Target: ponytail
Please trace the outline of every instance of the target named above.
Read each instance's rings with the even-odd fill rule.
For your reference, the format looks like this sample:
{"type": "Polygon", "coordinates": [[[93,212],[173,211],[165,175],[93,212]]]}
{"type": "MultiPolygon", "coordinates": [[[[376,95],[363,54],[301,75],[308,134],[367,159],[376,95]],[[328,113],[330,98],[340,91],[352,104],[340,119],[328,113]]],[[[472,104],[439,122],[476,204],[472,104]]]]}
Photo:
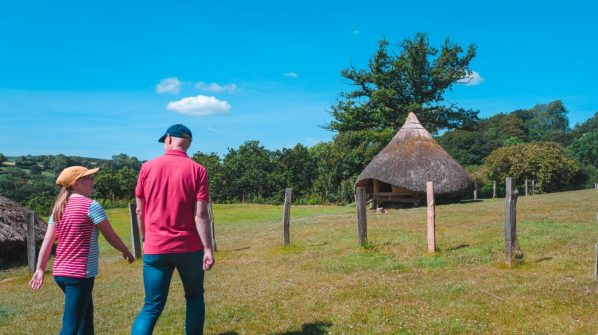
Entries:
{"type": "Polygon", "coordinates": [[[56,199],[53,209],[53,215],[52,213],[53,220],[55,224],[61,219],[62,215],[63,212],[66,206],[71,192],[70,188],[68,189],[64,187],[62,187],[57,196],[56,199]]]}

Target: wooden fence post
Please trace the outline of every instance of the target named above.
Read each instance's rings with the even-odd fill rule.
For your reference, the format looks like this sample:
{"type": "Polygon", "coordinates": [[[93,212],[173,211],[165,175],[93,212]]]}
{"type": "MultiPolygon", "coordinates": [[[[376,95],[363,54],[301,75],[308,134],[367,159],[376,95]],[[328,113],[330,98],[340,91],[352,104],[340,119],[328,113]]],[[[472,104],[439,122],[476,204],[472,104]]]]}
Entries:
{"type": "Polygon", "coordinates": [[[504,222],[504,235],[506,247],[506,265],[511,266],[514,258],[517,259],[521,259],[523,255],[518,242],[516,232],[516,212],[517,192],[511,177],[506,177],[505,217],[504,222]]]}
{"type": "Polygon", "coordinates": [[[28,212],[27,229],[27,253],[28,267],[31,272],[35,272],[36,266],[36,255],[35,224],[35,212],[28,212]]]}
{"type": "Polygon", "coordinates": [[[283,220],[284,240],[284,244],[285,246],[290,244],[290,213],[292,197],[292,188],[286,188],[285,191],[284,209],[283,214],[283,220]]]}
{"type": "Polygon", "coordinates": [[[357,215],[358,241],[361,246],[365,246],[367,243],[367,224],[366,201],[366,192],[365,188],[361,187],[356,188],[355,198],[357,211],[357,215]]]}
{"type": "Polygon", "coordinates": [[[378,202],[377,195],[380,191],[379,192],[380,187],[380,183],[379,180],[375,179],[373,179],[373,184],[372,203],[371,201],[370,209],[378,209],[379,204],[378,202]]]}
{"type": "Polygon", "coordinates": [[[436,250],[435,233],[435,211],[434,190],[433,181],[428,181],[427,184],[427,236],[428,252],[433,254],[436,250]]]}
{"type": "Polygon", "coordinates": [[[136,204],[131,203],[129,206],[130,220],[131,228],[132,250],[133,248],[134,257],[139,260],[142,256],[140,237],[139,229],[136,211],[136,204]]]}
{"type": "Polygon", "coordinates": [[[208,214],[210,223],[211,241],[212,248],[213,252],[217,252],[217,247],[215,237],[215,233],[214,218],[212,204],[211,197],[210,197],[208,205],[208,214]]]}
{"type": "Polygon", "coordinates": [[[496,197],[496,182],[494,179],[493,184],[493,199],[497,198],[496,197]]]}

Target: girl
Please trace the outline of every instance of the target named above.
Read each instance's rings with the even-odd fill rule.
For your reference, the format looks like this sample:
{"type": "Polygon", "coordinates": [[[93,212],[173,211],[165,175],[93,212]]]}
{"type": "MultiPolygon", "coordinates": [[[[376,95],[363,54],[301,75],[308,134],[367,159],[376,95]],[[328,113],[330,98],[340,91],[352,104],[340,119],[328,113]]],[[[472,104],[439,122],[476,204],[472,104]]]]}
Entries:
{"type": "Polygon", "coordinates": [[[93,189],[93,175],[98,172],[98,168],[90,169],[80,166],[72,166],[64,169],[58,177],[56,183],[62,187],[54,204],[53,213],[48,222],[48,227],[39,254],[36,270],[29,284],[33,290],[39,290],[43,284],[44,274],[54,241],[58,240],[53,268],[54,279],[65,295],[65,300],[61,334],[94,334],[92,293],[94,282],[94,278],[98,273],[98,231],[102,232],[107,241],[115,248],[123,253],[123,257],[130,263],[134,261],[134,257],[112,228],[102,207],[95,201],[88,198],[93,189]]]}

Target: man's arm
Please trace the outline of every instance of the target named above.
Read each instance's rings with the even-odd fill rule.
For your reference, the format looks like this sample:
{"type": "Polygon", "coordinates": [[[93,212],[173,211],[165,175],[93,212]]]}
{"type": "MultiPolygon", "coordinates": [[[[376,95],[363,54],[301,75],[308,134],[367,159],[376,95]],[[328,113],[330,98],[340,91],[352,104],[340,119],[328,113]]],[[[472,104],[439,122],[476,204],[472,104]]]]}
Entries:
{"type": "Polygon", "coordinates": [[[145,233],[144,214],[143,210],[144,206],[144,199],[137,197],[136,198],[136,213],[139,230],[140,236],[142,243],[144,240],[145,233]]]}
{"type": "Polygon", "coordinates": [[[211,240],[211,231],[208,212],[208,203],[204,201],[197,201],[196,203],[195,214],[194,218],[197,230],[204,248],[204,252],[203,267],[204,270],[210,270],[214,263],[215,262],[212,249],[211,240]]]}

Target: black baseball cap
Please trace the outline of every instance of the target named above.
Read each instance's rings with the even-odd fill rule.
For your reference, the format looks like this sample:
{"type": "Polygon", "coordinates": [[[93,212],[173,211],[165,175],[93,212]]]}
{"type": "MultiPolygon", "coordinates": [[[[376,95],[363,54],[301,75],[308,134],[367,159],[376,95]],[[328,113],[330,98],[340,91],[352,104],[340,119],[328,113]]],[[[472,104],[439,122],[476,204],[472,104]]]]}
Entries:
{"type": "Polygon", "coordinates": [[[192,139],[192,134],[189,128],[181,124],[177,124],[170,126],[162,137],[160,137],[158,141],[163,143],[164,142],[167,135],[172,135],[170,136],[181,138],[185,138],[189,140],[190,142],[192,139]]]}

